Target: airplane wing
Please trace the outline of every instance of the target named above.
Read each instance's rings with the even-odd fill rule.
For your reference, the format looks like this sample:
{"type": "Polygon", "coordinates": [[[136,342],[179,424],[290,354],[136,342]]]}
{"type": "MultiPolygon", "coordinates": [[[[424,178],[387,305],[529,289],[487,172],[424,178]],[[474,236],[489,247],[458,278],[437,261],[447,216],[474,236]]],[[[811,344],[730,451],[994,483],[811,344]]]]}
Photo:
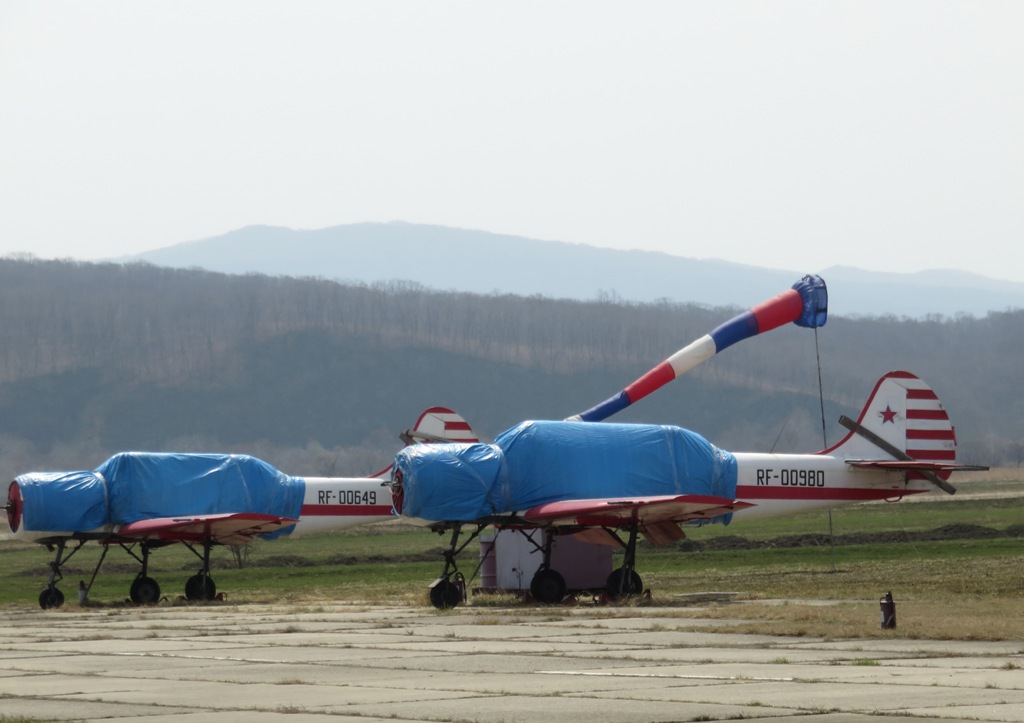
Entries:
{"type": "Polygon", "coordinates": [[[117,536],[131,540],[153,539],[171,541],[197,542],[210,541],[223,544],[243,544],[251,541],[257,535],[273,532],[281,528],[296,524],[297,520],[278,516],[254,513],[228,513],[212,515],[146,519],[123,525],[117,531],[117,536]]]}
{"type": "Polygon", "coordinates": [[[538,505],[526,511],[522,518],[528,522],[549,524],[554,526],[569,525],[604,527],[623,527],[636,520],[644,526],[654,526],[663,523],[678,523],[712,518],[755,505],[737,500],[703,495],[669,495],[611,499],[586,499],[561,501],[538,505]]]}

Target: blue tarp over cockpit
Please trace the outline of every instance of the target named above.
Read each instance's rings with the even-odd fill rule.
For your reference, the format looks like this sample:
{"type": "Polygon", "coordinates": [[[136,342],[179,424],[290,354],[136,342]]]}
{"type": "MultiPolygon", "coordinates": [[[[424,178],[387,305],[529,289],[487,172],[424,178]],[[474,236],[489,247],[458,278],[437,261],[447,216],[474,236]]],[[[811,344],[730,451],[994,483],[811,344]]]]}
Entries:
{"type": "Polygon", "coordinates": [[[90,531],[146,519],[248,512],[298,519],[305,490],[305,480],[284,474],[266,462],[246,455],[156,453],[127,452],[113,456],[93,471],[58,473],[27,473],[16,478],[24,504],[26,529],[40,531],[90,531]]]}
{"type": "Polygon", "coordinates": [[[434,521],[470,521],[529,509],[536,505],[563,500],[691,494],[735,498],[737,475],[735,456],[717,448],[696,432],[673,426],[543,421],[526,421],[499,435],[494,444],[432,444],[409,446],[398,453],[395,463],[396,476],[402,480],[402,516],[434,521]]]}

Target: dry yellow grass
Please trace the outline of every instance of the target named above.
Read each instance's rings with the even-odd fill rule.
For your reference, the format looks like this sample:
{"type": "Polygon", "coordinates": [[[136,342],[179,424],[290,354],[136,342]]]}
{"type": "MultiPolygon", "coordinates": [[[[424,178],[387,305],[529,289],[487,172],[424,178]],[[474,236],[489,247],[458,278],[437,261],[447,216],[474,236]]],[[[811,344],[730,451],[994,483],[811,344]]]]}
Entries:
{"type": "Polygon", "coordinates": [[[851,639],[894,638],[944,640],[1020,641],[1024,653],[1024,618],[1020,617],[1020,601],[1004,599],[960,600],[958,604],[922,601],[896,602],[896,628],[882,629],[880,607],[877,601],[840,602],[825,604],[815,601],[748,601],[689,611],[688,615],[702,618],[742,620],[740,624],[731,623],[715,629],[730,632],[851,639]]]}

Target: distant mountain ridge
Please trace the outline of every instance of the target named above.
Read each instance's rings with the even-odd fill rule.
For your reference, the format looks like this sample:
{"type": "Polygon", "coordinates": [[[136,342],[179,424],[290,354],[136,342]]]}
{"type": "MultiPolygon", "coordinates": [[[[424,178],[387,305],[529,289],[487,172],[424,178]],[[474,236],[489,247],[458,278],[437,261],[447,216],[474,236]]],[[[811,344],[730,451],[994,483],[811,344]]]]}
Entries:
{"type": "Polygon", "coordinates": [[[783,271],[717,260],[679,257],[659,252],[611,249],[440,226],[396,222],[341,225],[317,230],[300,230],[268,226],[251,226],[217,236],[140,253],[130,258],[177,269],[195,267],[221,272],[328,278],[346,282],[412,281],[435,290],[587,300],[610,298],[641,302],[667,300],[717,306],[751,306],[777,293],[808,273],[819,273],[829,285],[831,314],[845,316],[888,316],[916,318],[965,314],[982,317],[989,312],[1024,308],[1024,284],[1000,281],[956,270],[935,270],[910,274],[871,272],[848,267],[783,271]]]}

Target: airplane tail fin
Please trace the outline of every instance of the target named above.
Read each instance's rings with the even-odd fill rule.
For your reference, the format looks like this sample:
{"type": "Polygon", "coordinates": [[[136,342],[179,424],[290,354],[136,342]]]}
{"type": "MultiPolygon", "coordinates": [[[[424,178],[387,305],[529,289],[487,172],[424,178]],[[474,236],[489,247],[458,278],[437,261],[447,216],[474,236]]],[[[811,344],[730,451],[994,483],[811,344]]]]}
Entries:
{"type": "Polygon", "coordinates": [[[431,407],[422,413],[413,427],[400,435],[401,440],[407,444],[438,442],[459,442],[474,443],[479,441],[474,431],[461,415],[445,407],[431,407]]]}
{"type": "Polygon", "coordinates": [[[926,479],[952,495],[956,490],[946,482],[952,471],[987,468],[956,464],[956,432],[936,393],[922,379],[906,371],[894,371],[886,374],[878,381],[858,419],[841,418],[840,422],[850,431],[839,443],[822,453],[842,456],[852,466],[884,468],[904,471],[908,478],[926,479]]]}
{"type": "MultiPolygon", "coordinates": [[[[445,407],[436,406],[426,409],[419,417],[413,427],[402,432],[398,437],[407,445],[430,443],[457,442],[473,443],[479,441],[475,433],[463,417],[457,413],[445,407]]],[[[372,476],[378,478],[389,479],[392,471],[392,464],[372,476]]]]}
{"type": "MultiPolygon", "coordinates": [[[[461,415],[445,407],[432,407],[422,412],[414,426],[399,435],[400,439],[407,445],[439,443],[475,443],[480,441],[470,426],[461,415]]],[[[404,491],[401,484],[401,471],[398,470],[392,488],[392,503],[395,511],[400,515],[404,505],[404,491]]],[[[394,464],[374,476],[391,478],[394,464]]]]}

